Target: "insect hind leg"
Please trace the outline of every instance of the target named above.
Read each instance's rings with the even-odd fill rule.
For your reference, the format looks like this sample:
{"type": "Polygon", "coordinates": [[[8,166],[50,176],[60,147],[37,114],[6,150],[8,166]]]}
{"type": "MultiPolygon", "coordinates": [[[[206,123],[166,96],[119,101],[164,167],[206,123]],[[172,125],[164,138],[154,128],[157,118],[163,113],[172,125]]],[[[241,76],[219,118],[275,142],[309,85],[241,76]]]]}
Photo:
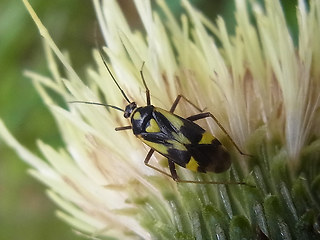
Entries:
{"type": "Polygon", "coordinates": [[[235,147],[240,154],[243,155],[247,156],[251,156],[251,155],[244,153],[240,148],[234,141],[225,129],[217,119],[214,115],[209,112],[204,112],[203,113],[204,109],[201,109],[193,103],[183,95],[179,94],[176,98],[172,105],[170,109],[170,111],[172,114],[175,110],[181,98],[183,99],[200,112],[199,114],[193,115],[187,118],[188,120],[193,121],[199,120],[204,118],[211,117],[216,123],[219,127],[226,135],[231,142],[235,147]]]}
{"type": "Polygon", "coordinates": [[[188,180],[180,179],[177,174],[175,167],[175,163],[169,160],[168,159],[169,167],[172,179],[177,182],[181,183],[185,183],[202,184],[220,184],[233,185],[233,184],[248,185],[244,182],[232,182],[214,181],[202,181],[188,180]]]}
{"type": "Polygon", "coordinates": [[[186,180],[180,179],[176,171],[175,165],[172,161],[168,159],[168,163],[170,172],[170,174],[156,167],[149,164],[149,162],[155,150],[151,149],[150,149],[144,161],[144,164],[149,167],[171,178],[176,182],[183,183],[203,184],[223,184],[230,185],[237,184],[244,185],[248,185],[247,183],[243,182],[232,182],[206,181],[200,181],[186,180]]]}
{"type": "Polygon", "coordinates": [[[235,147],[240,154],[243,155],[247,156],[251,156],[251,155],[244,153],[240,148],[234,141],[222,125],[212,113],[208,112],[203,112],[205,113],[201,113],[194,115],[193,115],[187,118],[188,120],[193,121],[194,121],[209,117],[213,119],[219,127],[226,135],[231,142],[235,147]]]}

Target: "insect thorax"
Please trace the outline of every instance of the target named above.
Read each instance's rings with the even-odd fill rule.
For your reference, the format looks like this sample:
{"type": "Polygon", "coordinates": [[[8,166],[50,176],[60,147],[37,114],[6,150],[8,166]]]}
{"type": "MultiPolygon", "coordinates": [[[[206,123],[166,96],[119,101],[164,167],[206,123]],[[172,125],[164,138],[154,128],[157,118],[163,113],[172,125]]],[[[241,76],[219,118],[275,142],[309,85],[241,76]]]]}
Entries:
{"type": "Polygon", "coordinates": [[[152,105],[147,105],[149,106],[142,107],[138,107],[133,113],[131,117],[131,121],[133,133],[136,135],[146,132],[146,129],[150,124],[151,119],[153,119],[153,117],[152,113],[154,109],[154,106],[152,105]]]}

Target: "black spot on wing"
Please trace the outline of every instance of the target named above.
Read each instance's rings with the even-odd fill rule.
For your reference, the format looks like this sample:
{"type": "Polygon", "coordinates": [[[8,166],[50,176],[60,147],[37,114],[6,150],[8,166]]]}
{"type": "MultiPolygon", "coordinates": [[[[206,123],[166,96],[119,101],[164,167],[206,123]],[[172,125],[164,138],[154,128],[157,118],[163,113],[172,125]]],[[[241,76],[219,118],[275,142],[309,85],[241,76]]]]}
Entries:
{"type": "MultiPolygon", "coordinates": [[[[187,151],[177,150],[179,149],[174,148],[174,144],[172,143],[173,139],[168,138],[168,136],[162,133],[142,133],[141,136],[144,139],[151,142],[160,144],[166,146],[168,150],[168,154],[164,154],[160,153],[161,154],[180,166],[185,167],[186,165],[189,161],[191,157],[191,154],[187,151]]],[[[176,140],[176,144],[181,144],[177,142],[176,140]]]]}
{"type": "Polygon", "coordinates": [[[194,123],[189,120],[185,119],[183,119],[183,125],[180,129],[180,132],[187,138],[188,138],[191,143],[192,144],[196,144],[200,141],[205,130],[200,127],[200,126],[194,123]]]}
{"type": "Polygon", "coordinates": [[[230,168],[231,162],[230,156],[229,154],[217,139],[214,139],[211,144],[194,144],[186,145],[187,151],[192,155],[199,165],[198,170],[200,172],[207,172],[207,171],[211,172],[220,173],[225,171],[230,168]]]}
{"type": "Polygon", "coordinates": [[[175,163],[185,168],[187,163],[188,163],[191,157],[191,156],[190,152],[186,151],[183,151],[172,148],[171,147],[168,151],[169,155],[168,158],[175,163]]]}

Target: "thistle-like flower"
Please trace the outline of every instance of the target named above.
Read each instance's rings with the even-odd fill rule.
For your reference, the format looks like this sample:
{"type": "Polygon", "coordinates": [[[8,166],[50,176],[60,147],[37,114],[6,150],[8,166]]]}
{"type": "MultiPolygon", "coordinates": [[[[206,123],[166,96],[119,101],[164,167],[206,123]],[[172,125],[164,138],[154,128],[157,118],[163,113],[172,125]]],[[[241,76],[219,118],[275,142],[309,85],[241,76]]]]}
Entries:
{"type": "MultiPolygon", "coordinates": [[[[183,179],[209,181],[239,182],[246,181],[248,185],[225,185],[176,183],[166,176],[145,166],[143,160],[149,149],[129,131],[116,132],[114,127],[125,126],[129,123],[117,110],[91,105],[69,103],[74,100],[112,104],[124,109],[126,102],[106,68],[98,50],[93,51],[97,67],[87,69],[88,77],[85,84],[71,67],[67,57],[61,53],[27,1],[23,0],[44,39],[49,66],[52,74],[50,78],[26,71],[55,118],[65,144],[65,148],[56,150],[41,141],[37,142],[43,155],[42,159],[31,153],[17,142],[0,121],[0,134],[34,169],[30,172],[48,187],[49,196],[56,202],[60,209],[58,215],[78,230],[94,237],[112,237],[120,239],[317,239],[320,235],[320,180],[319,100],[320,94],[320,1],[310,0],[309,9],[304,1],[298,1],[297,18],[299,33],[296,47],[288,29],[280,3],[276,0],[266,1],[263,6],[253,1],[236,0],[236,26],[234,35],[229,35],[222,17],[213,24],[185,0],[181,1],[187,12],[177,22],[163,1],[157,1],[165,16],[165,20],[161,19],[158,13],[152,11],[149,1],[136,0],[135,3],[147,35],[131,30],[115,0],[104,1],[93,0],[106,46],[103,50],[108,59],[107,63],[124,92],[140,106],[145,106],[145,89],[139,72],[144,61],[143,73],[150,91],[153,105],[169,110],[177,95],[182,94],[197,106],[213,114],[238,146],[251,156],[242,156],[215,122],[209,119],[199,121],[199,125],[216,136],[223,144],[231,155],[232,163],[231,169],[221,174],[193,172],[177,167],[178,174],[183,179]],[[48,89],[55,91],[65,100],[67,107],[62,107],[48,94],[48,89]],[[65,68],[65,75],[59,72],[55,60],[56,56],[65,68]],[[248,15],[248,6],[254,17],[253,22],[248,15]]],[[[195,108],[182,102],[176,109],[176,113],[184,118],[197,113],[195,108]]],[[[150,161],[164,171],[168,172],[167,162],[160,154],[154,154],[150,161]]]]}

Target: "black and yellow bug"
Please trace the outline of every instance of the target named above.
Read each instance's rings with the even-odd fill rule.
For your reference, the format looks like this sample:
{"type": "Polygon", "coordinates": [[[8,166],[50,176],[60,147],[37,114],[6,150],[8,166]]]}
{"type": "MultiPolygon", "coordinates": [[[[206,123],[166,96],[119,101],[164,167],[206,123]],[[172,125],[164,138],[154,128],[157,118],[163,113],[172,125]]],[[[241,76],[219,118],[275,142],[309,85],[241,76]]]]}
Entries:
{"type": "Polygon", "coordinates": [[[115,109],[124,112],[124,117],[131,119],[131,125],[114,128],[117,131],[128,130],[132,129],[134,135],[151,148],[144,161],[145,165],[157,171],[170,177],[177,182],[208,184],[247,184],[243,182],[227,182],[183,180],[179,178],[175,168],[175,164],[193,171],[205,173],[207,172],[222,173],[229,169],[231,165],[231,161],[230,156],[227,150],[218,139],[195,123],[194,121],[205,118],[210,117],[215,121],[239,152],[241,155],[248,155],[243,153],[217,119],[209,112],[204,112],[185,97],[182,95],[178,95],[169,111],[156,107],[151,104],[150,93],[143,75],[143,64],[141,68],[140,73],[146,92],[146,97],[147,105],[139,108],[135,102],[130,101],[116,80],[108,66],[102,57],[104,63],[111,77],[121,92],[125,100],[129,103],[124,110],[119,107],[107,104],[83,101],[73,101],[70,103],[81,103],[99,105],[115,109]],[[181,98],[197,109],[201,113],[185,118],[178,116],[174,112],[181,98]],[[170,174],[148,163],[154,152],[158,152],[168,159],[170,174]]]}

